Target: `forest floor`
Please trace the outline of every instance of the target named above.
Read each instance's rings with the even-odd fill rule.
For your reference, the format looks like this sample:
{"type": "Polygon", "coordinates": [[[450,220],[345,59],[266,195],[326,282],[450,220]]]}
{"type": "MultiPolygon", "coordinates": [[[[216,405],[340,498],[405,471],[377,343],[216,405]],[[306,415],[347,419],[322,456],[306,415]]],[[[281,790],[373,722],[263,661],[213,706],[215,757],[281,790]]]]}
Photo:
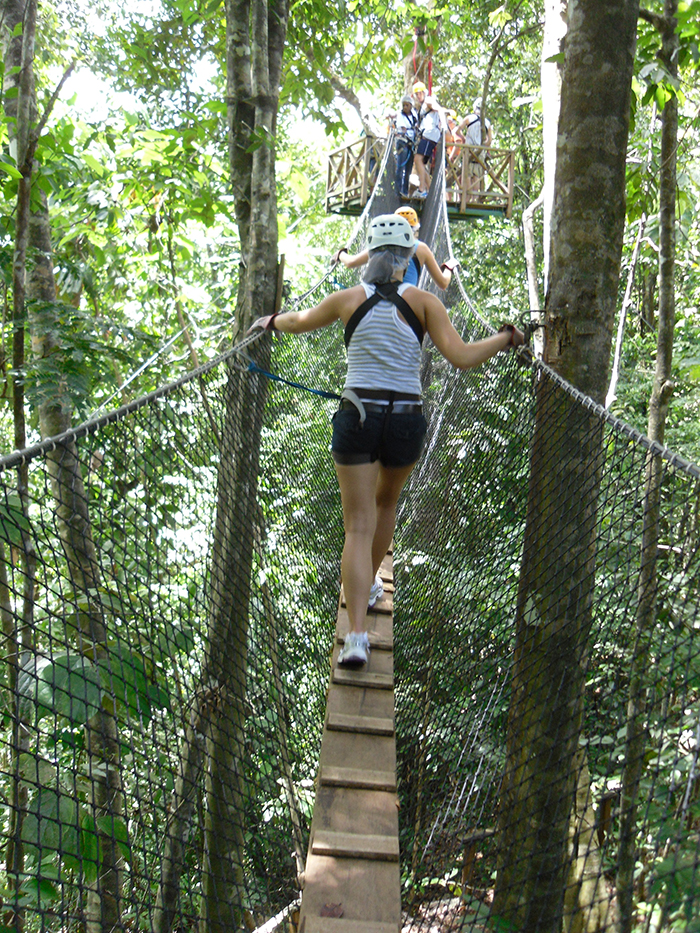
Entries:
{"type": "Polygon", "coordinates": [[[486,930],[486,923],[490,909],[491,892],[488,893],[485,899],[472,898],[467,904],[461,897],[445,898],[422,903],[411,914],[404,913],[402,933],[474,933],[481,933],[486,930]]]}

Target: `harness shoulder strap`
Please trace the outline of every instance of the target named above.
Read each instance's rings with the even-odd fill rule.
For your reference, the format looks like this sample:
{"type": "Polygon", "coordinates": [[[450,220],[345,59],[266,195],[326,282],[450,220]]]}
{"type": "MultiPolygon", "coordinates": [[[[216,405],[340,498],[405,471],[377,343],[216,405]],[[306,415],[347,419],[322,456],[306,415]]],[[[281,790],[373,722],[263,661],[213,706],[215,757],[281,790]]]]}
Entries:
{"type": "Polygon", "coordinates": [[[364,317],[383,297],[377,288],[374,294],[365,300],[353,313],[347,323],[344,330],[344,339],[345,347],[348,347],[353,334],[358,325],[364,317]]]}
{"type": "Polygon", "coordinates": [[[424,334],[423,328],[418,318],[404,298],[398,294],[398,283],[389,283],[385,284],[377,285],[375,294],[379,291],[383,298],[392,302],[401,313],[414,333],[418,342],[422,345],[424,334]]]}
{"type": "Polygon", "coordinates": [[[353,334],[360,322],[369,311],[381,300],[388,300],[397,307],[414,333],[418,342],[422,344],[424,333],[423,328],[418,318],[403,297],[398,294],[398,283],[383,283],[375,285],[375,293],[364,301],[355,311],[345,326],[344,335],[345,346],[348,347],[353,334]]]}

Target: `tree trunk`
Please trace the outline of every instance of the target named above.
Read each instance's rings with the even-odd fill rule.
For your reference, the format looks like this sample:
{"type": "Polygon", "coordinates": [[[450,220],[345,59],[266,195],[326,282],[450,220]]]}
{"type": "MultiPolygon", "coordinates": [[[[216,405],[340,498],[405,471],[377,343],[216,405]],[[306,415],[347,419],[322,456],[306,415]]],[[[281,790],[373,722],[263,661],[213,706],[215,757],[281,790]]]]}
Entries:
{"type": "MultiPolygon", "coordinates": [[[[200,927],[202,933],[229,933],[243,928],[249,918],[245,897],[244,859],[245,851],[245,731],[248,621],[253,554],[260,436],[266,385],[231,367],[224,418],[211,575],[212,601],[205,668],[206,686],[218,698],[206,727],[206,802],[202,905],[200,927]]],[[[242,334],[257,315],[274,312],[277,287],[277,213],[275,183],[274,142],[280,78],[288,11],[287,0],[249,3],[245,0],[227,0],[227,83],[231,174],[241,245],[241,263],[234,333],[242,334]]],[[[267,337],[255,345],[253,353],[263,366],[271,351],[267,337]]]]}
{"type": "Polygon", "coordinates": [[[605,407],[607,410],[615,400],[618,381],[623,341],[628,308],[631,303],[631,297],[639,251],[646,225],[646,216],[644,215],[639,219],[638,231],[628,273],[626,288],[619,316],[610,383],[605,401],[605,407]]]}
{"type": "MultiPolygon", "coordinates": [[[[625,763],[622,783],[617,887],[620,909],[620,933],[630,933],[633,927],[634,901],[634,873],[637,854],[637,830],[638,800],[646,747],[647,699],[646,679],[651,636],[656,620],[657,581],[656,566],[658,547],[661,486],[664,466],[659,455],[651,450],[647,455],[642,546],[634,643],[637,647],[632,663],[629,691],[625,763]]],[[[660,183],[659,300],[656,369],[650,402],[647,432],[650,439],[663,446],[668,406],[672,392],[671,371],[675,317],[675,293],[674,289],[675,249],[676,171],[678,116],[677,98],[673,95],[666,103],[662,114],[660,183]]],[[[672,76],[677,76],[678,37],[676,33],[678,0],[665,0],[663,17],[645,13],[662,35],[661,59],[672,76]]]]}
{"type": "Polygon", "coordinates": [[[597,821],[592,799],[590,777],[585,749],[579,748],[575,755],[574,765],[576,777],[576,798],[569,829],[571,866],[565,898],[565,909],[563,933],[607,933],[616,929],[617,914],[614,899],[609,893],[597,842],[597,821]]]}
{"type": "MultiPolygon", "coordinates": [[[[17,90],[15,152],[17,166],[21,174],[18,184],[16,215],[12,297],[13,315],[13,400],[14,443],[17,450],[26,447],[25,397],[24,392],[26,311],[25,306],[25,272],[29,227],[32,161],[29,139],[33,96],[33,62],[36,24],[36,2],[28,4],[22,31],[23,41],[11,43],[5,38],[5,62],[20,68],[15,84],[17,90]]],[[[30,748],[30,728],[22,714],[17,684],[24,653],[34,650],[34,609],[36,566],[36,555],[32,533],[22,530],[22,546],[19,550],[23,580],[22,620],[19,626],[11,611],[7,582],[4,547],[2,552],[3,600],[3,629],[7,636],[8,685],[12,715],[12,780],[10,820],[5,866],[16,897],[26,865],[22,832],[29,799],[28,788],[21,774],[21,760],[30,748]]],[[[27,517],[29,502],[28,464],[22,463],[18,468],[18,493],[22,511],[27,517]]],[[[24,922],[23,911],[16,906],[13,923],[21,931],[24,922]]],[[[5,11],[14,18],[10,30],[17,24],[20,10],[5,11]]]]}
{"type": "MultiPolygon", "coordinates": [[[[544,375],[537,382],[536,414],[524,548],[516,615],[516,635],[499,824],[498,876],[492,914],[525,933],[561,933],[567,873],[568,828],[576,793],[575,760],[583,715],[584,663],[590,626],[594,576],[596,500],[602,463],[602,422],[544,375]]],[[[546,322],[545,362],[581,391],[601,403],[606,389],[625,215],[625,169],[631,83],[636,34],[637,4],[628,0],[570,0],[559,129],[546,322]]]]}
{"type": "Polygon", "coordinates": [[[656,291],[658,276],[658,271],[656,267],[652,269],[645,269],[642,275],[642,280],[641,287],[642,291],[640,312],[639,329],[640,334],[644,334],[647,331],[654,331],[656,328],[656,291]]]}
{"type": "MultiPolygon", "coordinates": [[[[23,249],[17,248],[14,266],[14,286],[23,301],[26,280],[26,298],[35,305],[28,315],[33,355],[43,357],[60,353],[60,347],[51,328],[52,303],[57,301],[48,210],[43,191],[38,194],[33,211],[28,207],[33,171],[33,155],[39,132],[33,70],[35,0],[27,4],[13,0],[4,0],[2,7],[5,72],[8,77],[6,84],[18,84],[12,67],[21,61],[19,107],[10,95],[5,101],[6,109],[17,117],[16,141],[18,166],[26,179],[27,192],[21,183],[16,238],[18,244],[26,243],[34,264],[25,273],[23,249]],[[21,23],[24,28],[15,35],[15,27],[21,23]]],[[[81,611],[80,650],[88,651],[93,660],[106,655],[106,632],[97,594],[99,585],[98,564],[90,527],[87,498],[75,445],[70,442],[56,447],[47,457],[52,491],[57,504],[56,515],[70,579],[76,595],[85,599],[88,608],[81,611]]],[[[112,714],[103,709],[86,724],[92,794],[93,814],[99,839],[98,882],[90,888],[87,901],[86,922],[88,933],[109,933],[119,926],[120,858],[117,843],[100,818],[121,816],[121,800],[116,723],[112,714]]],[[[71,425],[71,404],[65,388],[61,385],[56,396],[45,400],[39,410],[42,435],[46,437],[64,433],[71,425]]],[[[24,307],[15,311],[16,320],[24,326],[24,307]]]]}

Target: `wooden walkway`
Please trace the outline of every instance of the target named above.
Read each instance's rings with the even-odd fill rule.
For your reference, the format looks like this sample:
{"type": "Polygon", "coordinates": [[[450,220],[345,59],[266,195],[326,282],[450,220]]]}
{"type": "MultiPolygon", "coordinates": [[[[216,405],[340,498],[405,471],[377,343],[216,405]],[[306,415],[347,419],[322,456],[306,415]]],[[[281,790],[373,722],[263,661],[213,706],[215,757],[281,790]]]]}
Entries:
{"type": "Polygon", "coordinates": [[[350,624],[341,595],[317,786],[301,906],[299,933],[400,933],[401,911],[393,679],[393,572],[391,555],[387,555],[381,567],[385,595],[368,615],[371,652],[367,668],[355,671],[336,668],[338,652],[350,624]]]}

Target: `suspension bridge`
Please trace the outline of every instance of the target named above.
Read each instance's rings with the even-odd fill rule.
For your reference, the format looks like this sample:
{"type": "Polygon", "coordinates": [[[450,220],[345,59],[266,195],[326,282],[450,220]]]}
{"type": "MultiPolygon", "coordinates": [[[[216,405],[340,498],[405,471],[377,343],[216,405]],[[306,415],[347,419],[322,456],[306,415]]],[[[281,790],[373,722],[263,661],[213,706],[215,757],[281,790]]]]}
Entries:
{"type": "MultiPolygon", "coordinates": [[[[1,459],[0,596],[6,659],[0,780],[3,810],[2,926],[7,930],[110,930],[371,933],[498,929],[498,874],[525,856],[505,846],[500,793],[505,764],[515,618],[534,418],[533,388],[563,396],[594,419],[601,436],[592,617],[582,674],[583,714],[572,781],[576,790],[563,875],[564,931],[621,930],[620,902],[632,899],[628,930],[696,931],[700,888],[700,598],[700,470],[600,409],[527,353],[501,355],[476,371],[456,372],[426,345],[422,371],[429,430],[425,451],[401,500],[394,547],[383,568],[389,597],[370,621],[375,648],[367,672],[338,673],[333,662],[346,624],[338,577],[343,534],[339,498],[328,455],[328,424],[335,402],[260,375],[257,367],[333,395],[343,383],[342,335],[328,329],[294,341],[248,341],[177,382],[57,437],[1,459]],[[639,626],[647,466],[658,463],[659,508],[652,625],[639,626]],[[633,795],[622,788],[630,768],[638,770],[633,795]],[[250,451],[247,439],[258,432],[260,447],[250,451]]],[[[439,257],[452,255],[443,170],[440,159],[422,215],[421,236],[439,257]]],[[[361,247],[368,217],[396,208],[390,145],[350,245],[361,247]]],[[[454,324],[467,340],[491,332],[456,276],[445,296],[454,324]]],[[[296,303],[302,308],[354,279],[338,266],[296,303]]],[[[548,493],[575,512],[571,488],[561,482],[548,493]]],[[[522,929],[539,929],[532,912],[522,929]]],[[[551,438],[567,429],[553,419],[551,438]]]]}

